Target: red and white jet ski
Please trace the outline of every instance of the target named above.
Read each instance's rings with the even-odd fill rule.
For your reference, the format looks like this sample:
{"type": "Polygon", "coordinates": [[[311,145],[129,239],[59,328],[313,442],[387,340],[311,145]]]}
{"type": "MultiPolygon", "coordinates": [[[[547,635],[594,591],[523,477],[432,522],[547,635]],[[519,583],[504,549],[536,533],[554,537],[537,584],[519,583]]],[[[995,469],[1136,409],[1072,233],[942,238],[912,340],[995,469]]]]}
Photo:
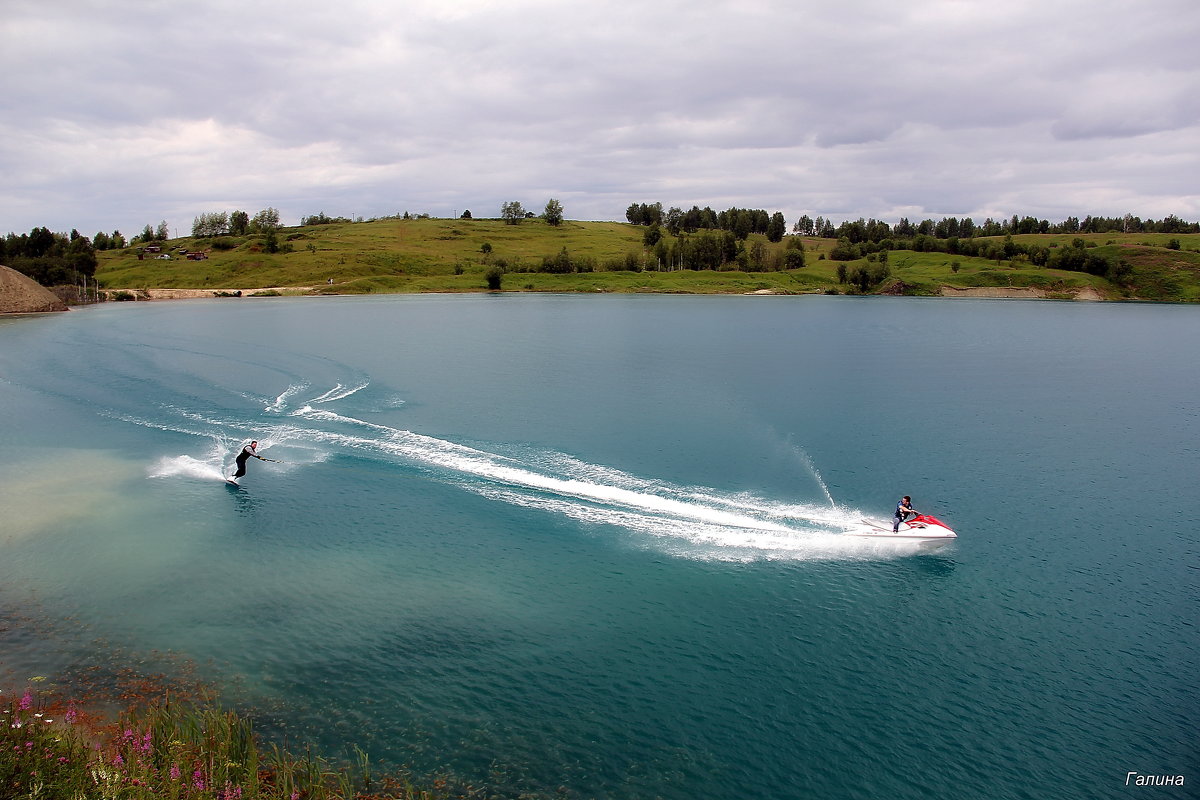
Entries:
{"type": "Polygon", "coordinates": [[[874,539],[916,543],[924,550],[930,550],[942,547],[952,542],[957,538],[957,534],[944,523],[931,515],[917,514],[900,524],[898,531],[893,532],[891,525],[878,520],[866,519],[861,520],[861,524],[846,531],[846,535],[874,539]]]}

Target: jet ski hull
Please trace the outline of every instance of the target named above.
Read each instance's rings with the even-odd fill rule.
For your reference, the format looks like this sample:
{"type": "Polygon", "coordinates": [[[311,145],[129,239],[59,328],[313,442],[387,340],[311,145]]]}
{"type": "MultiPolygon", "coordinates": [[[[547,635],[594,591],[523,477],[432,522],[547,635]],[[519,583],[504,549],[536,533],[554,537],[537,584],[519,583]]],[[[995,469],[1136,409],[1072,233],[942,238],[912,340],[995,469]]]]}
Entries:
{"type": "Polygon", "coordinates": [[[918,515],[908,521],[900,524],[898,531],[893,531],[891,525],[878,520],[862,519],[861,525],[846,531],[845,535],[861,538],[902,542],[917,543],[922,550],[931,550],[943,547],[957,540],[957,534],[942,522],[928,515],[918,515]]]}

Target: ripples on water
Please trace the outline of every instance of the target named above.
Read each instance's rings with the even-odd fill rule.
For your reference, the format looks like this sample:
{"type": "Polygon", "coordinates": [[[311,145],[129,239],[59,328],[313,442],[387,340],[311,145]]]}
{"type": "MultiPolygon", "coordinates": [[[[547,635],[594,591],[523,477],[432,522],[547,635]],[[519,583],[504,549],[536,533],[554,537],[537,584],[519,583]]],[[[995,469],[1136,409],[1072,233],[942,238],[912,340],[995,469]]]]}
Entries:
{"type": "Polygon", "coordinates": [[[86,633],[42,637],[9,627],[0,666],[14,676],[99,658],[94,635],[116,643],[111,659],[158,650],[193,659],[235,699],[259,709],[264,729],[338,753],[356,741],[382,761],[450,771],[510,792],[567,789],[570,796],[949,797],[1035,796],[1052,785],[1055,797],[1105,796],[1131,770],[1195,770],[1195,749],[1187,746],[1196,680],[1195,583],[1182,565],[1196,562],[1195,499],[1180,488],[1199,422],[1188,353],[1162,346],[1154,363],[1125,356],[1147,397],[1129,393],[1089,366],[1135,341],[1196,341],[1193,323],[1174,314],[1022,304],[708,301],[520,299],[519,304],[397,298],[245,305],[182,304],[165,309],[102,309],[0,330],[7,461],[1,465],[0,601],[80,619],[86,633]],[[917,555],[911,546],[842,536],[868,510],[886,517],[899,484],[959,530],[961,542],[934,555],[917,555]],[[241,489],[223,484],[238,448],[252,434],[274,464],[253,463],[241,489]],[[1102,447],[1088,437],[1104,414],[1143,428],[1110,430],[1102,447]],[[381,349],[380,340],[424,343],[381,349]],[[1104,513],[1107,502],[1138,515],[1104,513]]]}

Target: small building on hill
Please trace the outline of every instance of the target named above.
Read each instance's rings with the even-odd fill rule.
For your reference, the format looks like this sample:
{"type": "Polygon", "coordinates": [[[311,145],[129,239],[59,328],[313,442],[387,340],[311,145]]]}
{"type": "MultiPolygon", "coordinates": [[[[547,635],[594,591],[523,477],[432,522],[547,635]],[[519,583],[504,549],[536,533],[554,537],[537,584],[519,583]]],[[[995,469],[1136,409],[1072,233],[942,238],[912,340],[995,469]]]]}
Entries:
{"type": "Polygon", "coordinates": [[[56,295],[30,278],[14,269],[0,265],[0,314],[36,313],[67,310],[67,305],[56,295]]]}

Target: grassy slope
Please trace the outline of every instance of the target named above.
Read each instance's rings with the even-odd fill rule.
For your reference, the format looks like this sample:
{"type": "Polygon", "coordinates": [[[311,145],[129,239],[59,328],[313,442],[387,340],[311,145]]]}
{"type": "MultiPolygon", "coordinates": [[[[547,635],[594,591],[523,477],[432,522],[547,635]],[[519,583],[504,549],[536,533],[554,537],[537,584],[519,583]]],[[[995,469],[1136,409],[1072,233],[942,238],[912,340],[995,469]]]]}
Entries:
{"type": "MultiPolygon", "coordinates": [[[[232,238],[233,250],[213,250],[206,261],[137,259],[135,248],[101,253],[97,278],[106,288],[256,288],[272,286],[315,286],[319,292],[446,292],[483,290],[488,259],[480,252],[485,241],[493,247],[492,260],[504,259],[509,269],[503,280],[504,290],[537,291],[736,293],[766,289],[782,292],[817,292],[830,288],[846,291],[836,281],[836,262],[817,258],[836,244],[831,240],[805,238],[808,261],[804,270],[752,273],[731,271],[703,272],[612,271],[604,268],[634,253],[640,262],[651,259],[640,243],[644,229],[623,223],[566,221],[557,229],[535,219],[510,227],[497,220],[394,220],[283,229],[279,240],[292,244],[292,253],[263,253],[261,237],[232,238]],[[596,272],[568,275],[534,273],[544,256],[553,256],[566,246],[573,259],[595,259],[596,272]]],[[[1004,263],[939,253],[892,252],[889,262],[892,278],[885,285],[903,281],[908,293],[936,294],[940,287],[1025,286],[1066,293],[1091,285],[1105,297],[1200,301],[1200,235],[1099,234],[1095,235],[1026,235],[1014,237],[1017,242],[1063,247],[1078,237],[1097,245],[1097,253],[1124,259],[1133,265],[1136,288],[1130,292],[1092,275],[1037,268],[1021,260],[1004,263]],[[1175,252],[1164,247],[1169,238],[1179,238],[1185,249],[1175,252]]],[[[168,242],[168,251],[182,245],[191,249],[210,248],[212,241],[187,238],[168,242]]],[[[847,262],[848,270],[867,262],[847,262]]],[[[784,246],[767,244],[770,251],[784,246]]]]}

